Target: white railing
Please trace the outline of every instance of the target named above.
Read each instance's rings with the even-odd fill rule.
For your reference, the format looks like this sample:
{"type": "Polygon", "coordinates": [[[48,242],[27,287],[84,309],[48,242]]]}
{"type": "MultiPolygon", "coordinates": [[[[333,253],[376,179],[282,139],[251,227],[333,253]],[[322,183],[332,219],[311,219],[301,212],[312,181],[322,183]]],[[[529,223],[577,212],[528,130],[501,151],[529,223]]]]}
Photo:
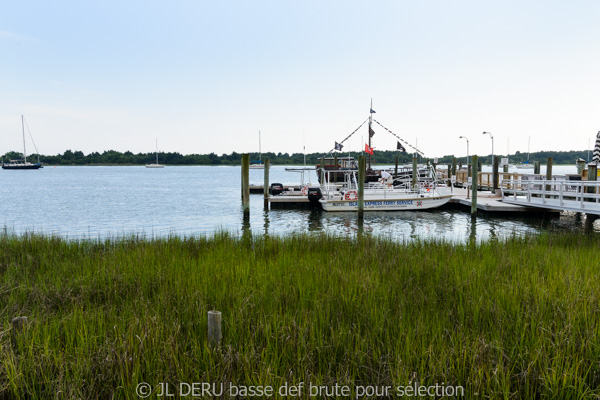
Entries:
{"type": "Polygon", "coordinates": [[[502,190],[502,201],[507,203],[554,209],[587,213],[600,215],[600,182],[596,181],[545,180],[510,180],[503,181],[502,190]]]}

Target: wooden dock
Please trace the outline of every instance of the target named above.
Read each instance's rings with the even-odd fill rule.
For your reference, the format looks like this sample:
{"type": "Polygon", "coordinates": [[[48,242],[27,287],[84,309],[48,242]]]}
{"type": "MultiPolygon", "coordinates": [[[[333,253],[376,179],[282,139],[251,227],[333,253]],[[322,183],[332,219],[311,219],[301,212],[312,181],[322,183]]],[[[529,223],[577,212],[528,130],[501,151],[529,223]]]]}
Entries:
{"type": "MultiPolygon", "coordinates": [[[[558,211],[520,205],[510,204],[502,202],[501,192],[498,189],[496,195],[490,191],[479,191],[477,194],[477,210],[489,213],[507,214],[512,213],[525,214],[558,213],[558,211]]],[[[471,199],[467,197],[467,188],[454,188],[454,195],[448,204],[452,206],[458,206],[458,208],[470,211],[471,207],[471,199]]]]}

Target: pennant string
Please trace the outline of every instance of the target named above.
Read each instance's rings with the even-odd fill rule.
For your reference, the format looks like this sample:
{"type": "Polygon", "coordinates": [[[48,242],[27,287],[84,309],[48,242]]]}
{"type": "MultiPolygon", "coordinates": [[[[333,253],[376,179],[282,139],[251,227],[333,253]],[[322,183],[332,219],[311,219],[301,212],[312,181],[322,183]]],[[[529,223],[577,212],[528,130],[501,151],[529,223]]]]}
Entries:
{"type": "Polygon", "coordinates": [[[419,150],[415,147],[401,138],[386,127],[383,125],[378,121],[374,119],[372,120],[375,122],[387,131],[394,136],[403,143],[405,144],[414,150],[416,150],[414,151],[422,156],[424,156],[424,153],[419,150]]]}
{"type": "MultiPolygon", "coordinates": [[[[357,128],[344,139],[340,142],[337,144],[342,144],[346,141],[362,127],[369,119],[368,117],[364,122],[360,124],[361,125],[357,128]]],[[[335,146],[333,149],[328,152],[330,155],[335,150],[335,146]]]]}

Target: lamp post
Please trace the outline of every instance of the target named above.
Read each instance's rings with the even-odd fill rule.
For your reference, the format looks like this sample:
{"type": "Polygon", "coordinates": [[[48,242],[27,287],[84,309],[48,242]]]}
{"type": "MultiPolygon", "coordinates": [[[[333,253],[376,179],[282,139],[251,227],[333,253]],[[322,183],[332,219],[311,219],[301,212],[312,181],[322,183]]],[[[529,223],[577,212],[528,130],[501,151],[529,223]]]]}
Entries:
{"type": "Polygon", "coordinates": [[[492,134],[490,132],[484,131],[483,134],[489,134],[492,142],[492,163],[493,165],[494,155],[494,142],[492,134]]]}
{"type": "Polygon", "coordinates": [[[468,169],[469,161],[469,142],[468,138],[464,136],[461,136],[458,138],[462,138],[466,140],[467,146],[467,167],[468,169]]]}
{"type": "MultiPolygon", "coordinates": [[[[466,140],[467,146],[467,179],[469,176],[469,172],[468,174],[469,168],[469,142],[468,138],[464,136],[460,136],[459,138],[462,138],[466,140]]],[[[467,198],[469,198],[469,186],[467,182],[467,198]]]]}

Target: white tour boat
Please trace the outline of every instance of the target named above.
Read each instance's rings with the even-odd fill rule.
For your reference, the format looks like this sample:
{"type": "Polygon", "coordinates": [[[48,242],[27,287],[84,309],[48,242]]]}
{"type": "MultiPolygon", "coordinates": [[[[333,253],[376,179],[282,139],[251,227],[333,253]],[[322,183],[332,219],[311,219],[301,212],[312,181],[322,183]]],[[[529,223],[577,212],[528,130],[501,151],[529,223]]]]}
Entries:
{"type": "MultiPolygon", "coordinates": [[[[403,184],[394,186],[392,182],[383,181],[366,183],[364,190],[364,211],[396,211],[419,210],[436,208],[448,203],[452,196],[451,189],[439,183],[435,179],[429,182],[419,182],[414,188],[403,184]]],[[[347,171],[345,182],[341,184],[330,184],[322,185],[321,190],[322,197],[319,202],[325,211],[358,211],[358,189],[356,171],[347,171]]]]}

